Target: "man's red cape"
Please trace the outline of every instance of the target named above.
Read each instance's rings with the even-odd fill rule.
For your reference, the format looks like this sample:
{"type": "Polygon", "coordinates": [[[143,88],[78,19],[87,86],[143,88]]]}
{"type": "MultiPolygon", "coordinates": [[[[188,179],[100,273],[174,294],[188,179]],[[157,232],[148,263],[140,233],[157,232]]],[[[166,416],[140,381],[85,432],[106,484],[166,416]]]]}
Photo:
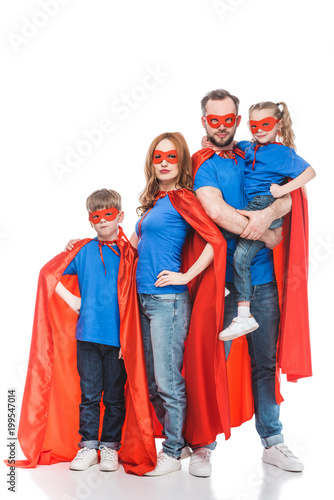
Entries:
{"type": "MultiPolygon", "coordinates": [[[[212,442],[218,433],[224,432],[226,440],[230,435],[230,427],[238,426],[252,417],[254,412],[251,378],[251,367],[247,342],[244,336],[233,341],[226,365],[223,344],[212,332],[222,330],[223,309],[219,302],[224,300],[224,294],[216,297],[216,318],[212,309],[206,309],[206,303],[212,290],[209,286],[215,286],[211,284],[197,295],[194,304],[186,353],[187,413],[185,437],[190,444],[200,446],[212,442]]],[[[285,216],[282,242],[274,251],[275,272],[278,285],[281,315],[279,340],[277,354],[276,399],[279,404],[283,399],[279,390],[280,372],[286,374],[289,381],[296,381],[300,378],[312,375],[308,311],[307,283],[308,267],[308,222],[307,201],[304,190],[300,189],[291,193],[292,201],[292,211],[285,216]]],[[[194,179],[199,167],[215,153],[207,148],[193,154],[193,175],[194,179]]],[[[188,269],[187,258],[193,259],[194,251],[197,255],[205,243],[194,234],[194,240],[190,242],[184,256],[185,269],[188,269]]],[[[190,291],[193,296],[204,278],[209,281],[208,273],[204,273],[190,283],[190,291]]],[[[225,268],[224,272],[215,276],[217,286],[224,286],[225,268]]],[[[226,245],[222,244],[219,259],[226,259],[226,245]]],[[[185,213],[180,211],[176,202],[175,207],[187,221],[185,213]]]]}
{"type": "MultiPolygon", "coordinates": [[[[79,376],[77,372],[75,331],[77,316],[54,291],[59,280],[74,294],[79,295],[77,276],[61,276],[69,263],[83,246],[92,240],[86,239],[77,243],[72,251],[61,253],[44,266],[40,273],[37,294],[31,346],[30,355],[18,433],[18,438],[23,452],[28,460],[16,462],[15,466],[32,468],[39,464],[52,464],[64,461],[71,461],[76,454],[81,437],[78,433],[80,395],[79,376]]],[[[120,341],[127,375],[126,392],[126,415],[122,433],[122,446],[120,450],[120,457],[127,472],[141,475],[155,467],[156,461],[156,454],[147,382],[135,280],[136,264],[135,260],[136,252],[125,239],[119,238],[117,244],[120,251],[120,262],[118,278],[118,297],[120,313],[120,341]]],[[[103,406],[101,402],[101,421],[103,417],[103,406]]]]}

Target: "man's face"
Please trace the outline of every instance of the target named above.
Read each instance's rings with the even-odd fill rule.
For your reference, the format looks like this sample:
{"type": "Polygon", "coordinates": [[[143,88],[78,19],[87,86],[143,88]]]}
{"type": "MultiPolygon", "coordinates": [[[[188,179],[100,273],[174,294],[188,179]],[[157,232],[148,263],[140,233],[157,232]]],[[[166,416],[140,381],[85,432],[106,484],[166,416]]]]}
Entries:
{"type": "Polygon", "coordinates": [[[238,115],[236,118],[235,124],[231,127],[226,126],[223,122],[218,128],[211,127],[206,118],[206,116],[211,115],[223,116],[236,113],[235,105],[232,99],[228,97],[222,100],[211,100],[207,101],[205,117],[202,117],[202,123],[209,139],[216,147],[225,147],[230,145],[234,138],[237,126],[239,125],[241,117],[238,115]]]}

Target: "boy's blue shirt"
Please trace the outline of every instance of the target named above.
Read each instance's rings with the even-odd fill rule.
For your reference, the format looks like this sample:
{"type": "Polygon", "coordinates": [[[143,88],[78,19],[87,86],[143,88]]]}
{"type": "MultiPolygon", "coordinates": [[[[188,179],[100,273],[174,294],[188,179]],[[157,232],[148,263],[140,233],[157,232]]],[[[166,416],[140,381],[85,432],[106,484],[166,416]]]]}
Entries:
{"type": "MultiPolygon", "coordinates": [[[[102,246],[103,257],[106,269],[106,274],[101,258],[99,247],[98,240],[94,239],[81,248],[80,250],[65,270],[63,274],[77,275],[81,299],[81,307],[76,328],[76,339],[80,340],[120,347],[120,316],[119,312],[117,282],[120,258],[106,245],[102,246]]],[[[119,253],[118,247],[114,246],[115,250],[119,253]]]]}

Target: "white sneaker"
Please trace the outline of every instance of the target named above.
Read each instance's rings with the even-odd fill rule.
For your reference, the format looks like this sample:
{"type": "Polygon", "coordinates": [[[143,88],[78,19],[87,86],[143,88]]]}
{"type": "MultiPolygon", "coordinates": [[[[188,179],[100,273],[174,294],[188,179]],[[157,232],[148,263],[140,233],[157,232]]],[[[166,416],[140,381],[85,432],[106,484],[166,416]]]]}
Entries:
{"type": "Polygon", "coordinates": [[[254,331],[259,327],[259,325],[251,314],[248,318],[242,318],[238,316],[233,319],[231,325],[218,334],[219,340],[225,341],[232,340],[239,337],[254,331]]]}
{"type": "Polygon", "coordinates": [[[99,446],[100,452],[100,462],[99,469],[102,471],[114,471],[118,470],[119,466],[118,459],[118,453],[117,451],[107,447],[103,445],[99,446]]]}
{"type": "Polygon", "coordinates": [[[200,477],[208,477],[212,474],[211,456],[212,450],[202,447],[193,451],[190,461],[189,468],[189,473],[195,476],[200,477]]]}
{"type": "Polygon", "coordinates": [[[89,467],[98,463],[98,457],[97,450],[85,447],[78,450],[76,457],[71,461],[70,466],[69,465],[70,470],[75,470],[80,471],[85,470],[89,467]]]}
{"type": "Polygon", "coordinates": [[[188,458],[192,455],[192,449],[188,446],[187,445],[183,447],[182,452],[180,458],[182,460],[188,458]]]}
{"type": "Polygon", "coordinates": [[[181,469],[181,460],[172,457],[166,454],[161,450],[158,455],[156,468],[151,471],[144,474],[146,476],[159,476],[168,474],[181,469]]]}
{"type": "Polygon", "coordinates": [[[284,443],[280,443],[276,445],[269,448],[268,449],[264,448],[262,458],[263,462],[277,467],[286,471],[297,472],[303,472],[304,466],[300,459],[294,455],[290,449],[284,443]]]}

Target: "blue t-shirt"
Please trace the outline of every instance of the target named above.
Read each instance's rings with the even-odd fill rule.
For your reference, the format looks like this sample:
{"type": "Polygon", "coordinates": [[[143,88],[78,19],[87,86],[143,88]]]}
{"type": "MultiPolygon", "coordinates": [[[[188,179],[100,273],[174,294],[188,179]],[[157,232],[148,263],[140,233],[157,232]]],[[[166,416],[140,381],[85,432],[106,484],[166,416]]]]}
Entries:
{"type": "MultiPolygon", "coordinates": [[[[245,160],[236,155],[237,164],[233,159],[223,158],[215,154],[202,164],[196,173],[194,185],[194,190],[207,186],[211,186],[220,190],[226,203],[237,209],[241,209],[248,205],[244,191],[244,176],[245,160]]],[[[266,248],[262,248],[257,254],[253,260],[251,266],[252,285],[258,285],[268,283],[275,279],[272,252],[266,248]]],[[[227,241],[227,253],[226,282],[233,282],[233,255],[236,247],[237,239],[231,239],[227,241]]]]}
{"type": "Polygon", "coordinates": [[[245,151],[245,191],[248,204],[256,195],[271,195],[270,190],[271,183],[280,184],[287,178],[295,178],[303,172],[310,165],[298,155],[293,149],[283,145],[272,143],[259,147],[256,152],[256,159],[253,171],[254,150],[257,143],[246,141],[242,141],[237,144],[237,147],[245,151]]]}
{"type": "MultiPolygon", "coordinates": [[[[120,347],[120,321],[117,286],[118,274],[120,257],[115,254],[106,244],[102,246],[103,257],[106,269],[106,275],[100,254],[98,240],[94,239],[82,247],[66,269],[63,274],[77,275],[81,299],[81,307],[76,328],[76,339],[86,341],[120,347]]],[[[120,254],[118,247],[114,246],[115,250],[120,254]]]]}
{"type": "MultiPolygon", "coordinates": [[[[168,195],[163,198],[159,198],[154,206],[147,215],[142,216],[143,219],[140,230],[141,236],[138,243],[138,261],[136,278],[137,282],[137,289],[138,293],[151,294],[161,294],[180,293],[188,290],[187,285],[170,285],[163,287],[155,287],[157,276],[161,271],[166,270],[176,272],[180,272],[182,251],[186,237],[190,229],[190,225],[185,220],[177,211],[170,202],[168,195]]],[[[138,228],[141,218],[136,225],[136,232],[139,237],[138,228]]]]}

